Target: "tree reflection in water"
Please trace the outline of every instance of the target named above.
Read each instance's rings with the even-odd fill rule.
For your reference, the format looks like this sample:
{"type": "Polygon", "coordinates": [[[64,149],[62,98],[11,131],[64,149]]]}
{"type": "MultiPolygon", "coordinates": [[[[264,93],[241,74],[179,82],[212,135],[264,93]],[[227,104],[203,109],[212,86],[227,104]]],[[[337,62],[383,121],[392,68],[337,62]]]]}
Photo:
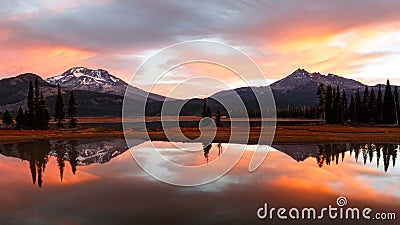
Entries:
{"type": "Polygon", "coordinates": [[[372,163],[375,155],[376,159],[377,166],[379,169],[379,165],[382,155],[383,157],[384,171],[387,172],[389,168],[391,161],[393,167],[395,167],[399,148],[399,145],[391,144],[328,144],[324,145],[318,145],[319,151],[318,156],[316,156],[317,163],[320,168],[324,165],[329,165],[333,162],[338,165],[339,160],[343,161],[346,152],[349,151],[351,157],[354,154],[355,161],[358,162],[361,153],[364,166],[369,160],[369,163],[372,163]]]}
{"type": "MultiPolygon", "coordinates": [[[[33,184],[42,187],[46,165],[51,157],[55,158],[59,172],[60,181],[63,181],[65,167],[69,162],[72,173],[76,174],[78,165],[88,165],[92,163],[105,163],[127,150],[126,144],[124,140],[114,141],[79,141],[75,140],[61,141],[63,140],[55,141],[42,140],[40,141],[0,145],[0,153],[6,156],[18,158],[29,162],[29,168],[33,184]]],[[[378,169],[383,161],[383,171],[388,172],[390,165],[396,166],[397,155],[399,150],[399,145],[391,144],[327,144],[323,145],[315,145],[275,146],[276,149],[290,156],[298,162],[302,161],[310,157],[315,157],[318,167],[328,166],[332,164],[338,164],[344,160],[346,156],[354,157],[356,162],[362,160],[363,164],[372,164],[376,159],[376,165],[378,169]]],[[[202,146],[204,157],[207,163],[209,162],[210,152],[213,151],[213,144],[209,143],[205,144],[203,142],[202,146]]],[[[223,151],[221,143],[215,145],[218,157],[222,154],[223,151]]]]}
{"type": "Polygon", "coordinates": [[[47,140],[42,140],[35,142],[22,142],[15,145],[11,144],[7,144],[3,145],[4,149],[1,153],[8,156],[17,157],[25,161],[29,161],[29,167],[32,179],[33,184],[37,184],[41,188],[44,180],[44,175],[46,168],[46,164],[48,163],[50,155],[54,150],[57,163],[59,170],[59,176],[62,183],[65,165],[65,160],[68,160],[71,165],[72,171],[75,175],[78,163],[77,158],[79,157],[79,153],[76,149],[77,145],[77,141],[63,141],[59,140],[52,144],[47,140]],[[18,154],[13,153],[14,148],[18,154]]]}

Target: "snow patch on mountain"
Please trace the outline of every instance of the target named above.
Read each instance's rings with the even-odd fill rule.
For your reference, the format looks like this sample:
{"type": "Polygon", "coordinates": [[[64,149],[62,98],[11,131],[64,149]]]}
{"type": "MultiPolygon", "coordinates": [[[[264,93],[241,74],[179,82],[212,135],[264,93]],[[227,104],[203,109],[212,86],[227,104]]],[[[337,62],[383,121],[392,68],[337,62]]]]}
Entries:
{"type": "Polygon", "coordinates": [[[111,75],[108,71],[101,69],[95,70],[83,67],[74,67],[62,73],[63,74],[46,79],[47,82],[52,85],[60,85],[61,87],[76,90],[83,90],[99,92],[113,94],[117,95],[124,96],[128,86],[131,88],[128,88],[130,98],[143,101],[148,100],[160,101],[164,101],[166,97],[157,94],[149,93],[139,88],[134,87],[129,85],[125,82],[115,76],[111,75]]]}
{"type": "Polygon", "coordinates": [[[83,67],[73,67],[62,74],[57,76],[46,79],[47,82],[53,85],[57,85],[58,83],[61,87],[68,88],[78,90],[86,90],[100,92],[115,94],[120,95],[124,95],[126,89],[128,84],[116,77],[110,74],[106,70],[100,69],[94,70],[83,67]]]}

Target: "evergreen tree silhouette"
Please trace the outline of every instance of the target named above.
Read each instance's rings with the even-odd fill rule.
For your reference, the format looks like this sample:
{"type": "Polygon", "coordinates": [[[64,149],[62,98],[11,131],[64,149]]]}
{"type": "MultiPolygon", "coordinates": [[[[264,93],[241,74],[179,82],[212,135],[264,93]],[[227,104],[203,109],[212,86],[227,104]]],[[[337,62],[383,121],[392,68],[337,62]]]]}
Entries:
{"type": "Polygon", "coordinates": [[[328,85],[325,98],[325,114],[326,118],[325,120],[327,124],[333,123],[333,115],[332,110],[333,96],[332,89],[331,85],[328,85]]]}
{"type": "Polygon", "coordinates": [[[390,82],[391,81],[387,80],[384,97],[383,106],[383,122],[389,124],[395,123],[396,122],[395,109],[395,103],[392,91],[391,92],[391,87],[390,82]]]}
{"type": "Polygon", "coordinates": [[[21,129],[25,128],[27,126],[26,121],[25,115],[20,105],[18,112],[17,111],[16,122],[16,128],[21,129]]]}
{"type": "Polygon", "coordinates": [[[69,119],[70,119],[69,123],[69,127],[72,128],[76,128],[77,126],[77,119],[74,117],[76,117],[78,112],[74,94],[73,90],[71,90],[69,98],[68,105],[67,114],[69,119]]]}
{"type": "Polygon", "coordinates": [[[378,88],[377,102],[377,106],[376,119],[377,123],[382,123],[383,119],[382,116],[383,118],[383,97],[381,87],[381,86],[379,83],[378,88]]]}
{"type": "Polygon", "coordinates": [[[30,81],[28,93],[27,102],[27,112],[25,113],[26,117],[26,119],[27,127],[32,128],[33,128],[34,124],[34,91],[32,81],[30,81]]]}
{"type": "Polygon", "coordinates": [[[398,90],[397,86],[394,86],[394,95],[395,109],[396,117],[395,115],[396,120],[396,124],[399,124],[400,110],[399,101],[399,97],[398,90]]]}
{"type": "Polygon", "coordinates": [[[202,145],[203,145],[204,156],[208,164],[209,154],[209,153],[212,147],[212,144],[207,144],[203,143],[202,145]]]}
{"type": "Polygon", "coordinates": [[[6,110],[2,118],[2,123],[8,126],[12,125],[13,121],[12,117],[8,110],[6,110]]]}
{"type": "Polygon", "coordinates": [[[54,147],[56,154],[57,163],[59,170],[60,176],[60,180],[62,183],[64,171],[65,165],[65,161],[64,156],[65,158],[66,152],[67,152],[66,147],[63,142],[63,141],[58,140],[60,141],[56,141],[54,147]]]}
{"type": "Polygon", "coordinates": [[[377,101],[375,97],[375,93],[373,88],[372,88],[369,95],[368,106],[369,116],[368,121],[373,122],[377,122],[377,118],[376,120],[377,114],[377,101]]]}
{"type": "Polygon", "coordinates": [[[356,122],[360,122],[362,117],[362,107],[361,102],[359,88],[356,93],[355,100],[355,106],[354,110],[355,116],[354,114],[354,119],[356,122]]]}
{"type": "Polygon", "coordinates": [[[216,124],[217,127],[221,127],[222,126],[221,121],[221,115],[220,110],[217,110],[216,112],[216,116],[215,120],[216,124]]]}
{"type": "Polygon", "coordinates": [[[43,109],[41,108],[42,104],[40,102],[40,90],[38,78],[36,76],[35,83],[35,87],[34,104],[34,123],[33,128],[36,129],[40,129],[41,123],[43,119],[42,115],[43,109]]]}
{"type": "Polygon", "coordinates": [[[347,97],[345,89],[342,90],[341,107],[342,117],[341,121],[344,122],[348,120],[348,108],[347,97]]]}
{"type": "Polygon", "coordinates": [[[63,122],[65,118],[65,116],[64,105],[62,96],[61,89],[60,85],[58,83],[58,89],[57,93],[55,106],[54,111],[54,121],[56,122],[56,126],[59,127],[64,127],[63,122]]]}
{"type": "Polygon", "coordinates": [[[379,164],[381,156],[381,149],[378,145],[376,148],[377,165],[378,169],[379,168],[379,164]]]}
{"type": "Polygon", "coordinates": [[[369,110],[368,106],[369,96],[369,90],[367,85],[365,85],[365,87],[362,101],[361,110],[362,108],[361,115],[361,122],[365,123],[368,122],[369,122],[369,110]]]}
{"type": "Polygon", "coordinates": [[[320,117],[321,118],[325,120],[325,107],[326,93],[327,91],[324,85],[324,84],[321,83],[318,88],[316,95],[318,95],[319,101],[318,110],[320,117]]]}
{"type": "Polygon", "coordinates": [[[204,102],[203,108],[202,115],[203,118],[208,117],[210,117],[211,119],[212,115],[209,105],[208,98],[206,98],[204,102]]]}
{"type": "Polygon", "coordinates": [[[51,145],[50,145],[49,141],[40,141],[36,142],[26,142],[18,143],[16,147],[19,152],[29,160],[29,170],[30,168],[32,182],[35,184],[37,182],[38,186],[42,188],[43,180],[43,174],[45,171],[46,165],[48,161],[49,154],[51,145]]]}
{"type": "Polygon", "coordinates": [[[353,95],[352,94],[350,98],[349,113],[349,118],[351,122],[354,122],[355,120],[355,114],[356,116],[355,109],[355,103],[353,95]]]}
{"type": "Polygon", "coordinates": [[[339,86],[337,86],[336,90],[334,90],[333,96],[334,94],[333,107],[333,122],[336,123],[342,122],[341,119],[341,100],[339,86]]]}
{"type": "Polygon", "coordinates": [[[68,151],[69,160],[71,167],[73,175],[74,174],[76,173],[78,163],[77,159],[79,156],[79,152],[78,154],[77,147],[78,145],[76,140],[71,140],[69,144],[70,144],[70,149],[68,151]]]}

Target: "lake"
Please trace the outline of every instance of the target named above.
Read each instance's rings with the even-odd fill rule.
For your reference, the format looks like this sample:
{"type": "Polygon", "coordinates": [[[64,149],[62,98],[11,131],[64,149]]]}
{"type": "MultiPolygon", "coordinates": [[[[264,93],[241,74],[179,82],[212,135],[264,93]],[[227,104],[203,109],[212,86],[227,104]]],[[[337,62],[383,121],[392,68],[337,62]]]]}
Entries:
{"type": "MultiPolygon", "coordinates": [[[[340,224],[344,223],[383,224],[399,224],[400,210],[400,187],[399,145],[389,144],[349,144],[274,145],[261,166],[254,172],[248,172],[248,166],[255,147],[236,144],[218,144],[155,142],[137,140],[134,147],[128,150],[124,140],[43,140],[41,141],[4,144],[0,145],[0,224],[163,224],[340,224]],[[180,187],[161,182],[144,172],[134,160],[131,153],[139,153],[144,157],[148,157],[146,149],[155,145],[164,157],[178,164],[191,166],[210,165],[222,155],[245,146],[246,150],[236,166],[222,177],[208,184],[192,187],[180,187]],[[269,208],[293,208],[315,207],[317,211],[330,205],[339,208],[337,201],[339,197],[345,197],[347,201],[346,207],[371,208],[372,212],[397,213],[396,220],[345,220],[328,218],[309,220],[280,219],[276,217],[261,219],[257,218],[257,210],[268,204],[269,208]],[[181,144],[192,151],[182,151],[175,147],[181,144]]],[[[154,165],[160,169],[169,170],[159,165],[154,165]]],[[[151,158],[146,159],[151,163],[151,158]]]]}

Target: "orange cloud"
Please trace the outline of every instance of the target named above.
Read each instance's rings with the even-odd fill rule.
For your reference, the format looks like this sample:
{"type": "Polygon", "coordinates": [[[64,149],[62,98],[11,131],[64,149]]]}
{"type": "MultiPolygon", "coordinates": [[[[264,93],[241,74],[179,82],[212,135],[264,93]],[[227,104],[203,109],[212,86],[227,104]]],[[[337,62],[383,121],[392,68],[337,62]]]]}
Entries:
{"type": "Polygon", "coordinates": [[[28,72],[32,72],[42,76],[43,77],[48,77],[60,74],[65,70],[76,65],[91,66],[90,64],[83,62],[87,59],[96,55],[95,53],[88,51],[61,46],[35,45],[36,46],[18,47],[19,46],[11,47],[6,47],[2,49],[6,50],[0,53],[0,56],[5,63],[0,64],[0,71],[1,71],[8,76],[13,76],[17,74],[28,72]]]}

